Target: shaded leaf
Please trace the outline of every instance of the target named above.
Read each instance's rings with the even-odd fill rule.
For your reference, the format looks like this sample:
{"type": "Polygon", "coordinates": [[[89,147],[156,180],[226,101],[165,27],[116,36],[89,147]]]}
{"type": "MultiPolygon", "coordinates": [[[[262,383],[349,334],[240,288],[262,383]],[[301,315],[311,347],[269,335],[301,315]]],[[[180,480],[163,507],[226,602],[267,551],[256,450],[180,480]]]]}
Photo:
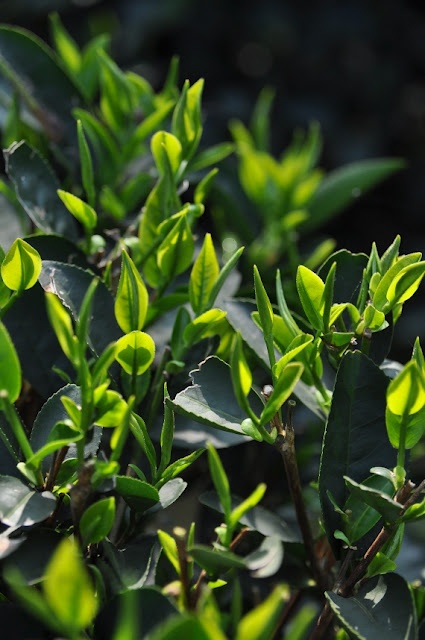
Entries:
{"type": "MultiPolygon", "coordinates": [[[[7,174],[14,185],[18,199],[28,215],[37,227],[45,233],[57,233],[75,241],[78,237],[77,223],[57,196],[57,190],[60,186],[56,177],[47,163],[36,150],[32,148],[25,142],[20,142],[12,145],[4,154],[7,174]]],[[[0,29],[0,42],[1,40],[1,27],[0,29]]]]}
{"type": "Polygon", "coordinates": [[[6,525],[15,527],[24,526],[31,526],[48,518],[54,510],[56,505],[56,499],[53,494],[47,491],[39,493],[30,489],[16,478],[8,476],[0,476],[0,520],[6,525]]]}
{"type": "Polygon", "coordinates": [[[417,627],[413,601],[408,585],[402,577],[394,573],[390,573],[369,580],[363,585],[355,596],[348,598],[344,598],[332,592],[326,592],[326,596],[334,613],[353,638],[360,640],[380,640],[384,637],[388,640],[417,640],[417,627]]]}

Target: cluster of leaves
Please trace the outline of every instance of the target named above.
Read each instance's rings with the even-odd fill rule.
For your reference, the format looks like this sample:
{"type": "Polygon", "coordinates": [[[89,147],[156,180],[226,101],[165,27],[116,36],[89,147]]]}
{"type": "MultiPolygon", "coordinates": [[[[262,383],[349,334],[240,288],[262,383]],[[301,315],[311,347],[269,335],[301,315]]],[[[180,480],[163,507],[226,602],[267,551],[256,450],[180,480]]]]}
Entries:
{"type": "Polygon", "coordinates": [[[261,94],[250,133],[241,123],[231,125],[235,142],[202,149],[201,81],[178,88],[176,60],[158,93],[140,75],[120,70],[109,55],[107,37],[96,38],[81,51],[55,16],[51,17],[54,51],[28,32],[8,26],[0,26],[0,68],[7,107],[2,124],[6,176],[1,185],[5,211],[22,224],[22,232],[1,255],[0,282],[0,619],[15,637],[146,638],[161,640],[179,637],[264,639],[289,634],[291,638],[322,637],[335,618],[338,638],[416,637],[424,612],[425,592],[394,572],[407,523],[424,518],[423,482],[416,488],[408,477],[409,452],[422,440],[425,422],[425,360],[418,340],[405,367],[388,361],[393,331],[405,303],[417,290],[425,272],[420,253],[400,255],[400,237],[381,255],[374,245],[369,255],[337,251],[316,268],[329,251],[319,246],[307,260],[299,264],[296,232],[321,225],[352,198],[353,189],[366,189],[401,165],[394,159],[354,165],[324,177],[316,166],[321,145],[317,128],[294,143],[277,162],[267,150],[270,94],[261,94]],[[214,166],[237,148],[242,186],[263,216],[263,235],[247,249],[256,264],[253,271],[254,295],[248,300],[238,297],[240,279],[235,270],[244,248],[237,248],[223,261],[210,233],[200,237],[199,220],[218,171],[214,166]],[[273,446],[282,456],[297,526],[259,505],[267,489],[263,481],[246,496],[233,496],[230,481],[215,446],[227,447],[251,440],[273,446]],[[220,516],[214,544],[205,543],[197,524],[163,526],[169,509],[189,486],[183,474],[205,452],[213,490],[201,495],[200,501],[220,516]],[[293,396],[312,411],[318,423],[325,423],[313,518],[309,517],[298,470],[293,424],[293,396]],[[278,270],[274,295],[262,279],[265,261],[273,264],[290,255],[294,279],[294,315],[278,270]]]}

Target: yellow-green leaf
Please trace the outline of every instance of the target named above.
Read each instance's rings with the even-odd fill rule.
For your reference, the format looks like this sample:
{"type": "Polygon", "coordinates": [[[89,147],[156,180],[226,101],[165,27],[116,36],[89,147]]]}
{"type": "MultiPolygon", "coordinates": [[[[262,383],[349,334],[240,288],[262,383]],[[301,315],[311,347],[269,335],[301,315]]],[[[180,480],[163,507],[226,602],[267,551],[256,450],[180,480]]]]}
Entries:
{"type": "Polygon", "coordinates": [[[3,260],[1,267],[1,275],[4,283],[10,290],[21,292],[32,287],[36,283],[41,271],[42,263],[40,255],[31,245],[21,238],[17,238],[10,247],[3,260]]]}
{"type": "Polygon", "coordinates": [[[137,376],[143,374],[153,362],[155,354],[155,344],[151,336],[144,332],[140,331],[132,331],[119,339],[116,343],[116,350],[115,357],[126,373],[137,376]]]}
{"type": "Polygon", "coordinates": [[[148,304],[148,292],[140,274],[137,269],[133,261],[127,253],[128,252],[122,251],[122,264],[120,277],[114,307],[116,319],[121,329],[126,333],[142,329],[145,321],[148,304]]]}
{"type": "Polygon", "coordinates": [[[19,359],[12,341],[4,325],[0,322],[0,391],[6,391],[8,395],[10,402],[14,403],[17,399],[20,393],[22,382],[22,374],[19,359]]]}
{"type": "Polygon", "coordinates": [[[415,361],[409,361],[400,373],[390,382],[387,392],[387,405],[389,410],[394,414],[399,416],[406,415],[411,415],[419,411],[425,404],[425,389],[422,377],[415,361]]]}
{"type": "Polygon", "coordinates": [[[201,250],[193,266],[189,282],[189,296],[191,305],[194,312],[198,314],[203,312],[208,304],[210,295],[219,274],[219,266],[211,236],[211,234],[207,233],[204,240],[201,250]]]}
{"type": "Polygon", "coordinates": [[[92,231],[95,227],[97,223],[97,215],[94,209],[90,205],[71,193],[59,189],[57,192],[64,205],[73,216],[81,223],[85,230],[92,231]]]}

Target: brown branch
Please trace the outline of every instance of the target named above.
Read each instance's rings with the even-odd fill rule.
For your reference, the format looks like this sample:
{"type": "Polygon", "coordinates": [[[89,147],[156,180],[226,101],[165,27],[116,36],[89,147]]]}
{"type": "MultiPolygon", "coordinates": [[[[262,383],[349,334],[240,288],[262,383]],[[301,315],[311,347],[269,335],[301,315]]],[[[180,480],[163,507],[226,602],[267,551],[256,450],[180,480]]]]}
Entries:
{"type": "Polygon", "coordinates": [[[318,559],[316,555],[314,541],[309,520],[305,508],[295,450],[295,436],[292,421],[292,411],[295,403],[290,401],[288,404],[288,411],[285,429],[277,415],[272,426],[276,427],[278,434],[274,445],[281,455],[284,463],[287,478],[291,495],[302,536],[309,566],[314,579],[318,587],[324,592],[328,585],[327,581],[321,570],[318,559]]]}

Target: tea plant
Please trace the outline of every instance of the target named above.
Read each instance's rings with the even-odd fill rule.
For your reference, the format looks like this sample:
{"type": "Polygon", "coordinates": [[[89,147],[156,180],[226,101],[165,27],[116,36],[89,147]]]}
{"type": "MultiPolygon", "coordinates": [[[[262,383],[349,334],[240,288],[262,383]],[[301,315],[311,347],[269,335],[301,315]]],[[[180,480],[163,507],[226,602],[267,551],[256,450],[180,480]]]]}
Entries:
{"type": "Polygon", "coordinates": [[[9,26],[0,27],[0,69],[5,80],[6,116],[2,124],[6,171],[1,190],[12,216],[19,219],[23,232],[0,255],[0,564],[0,619],[15,637],[117,638],[232,638],[248,640],[284,637],[416,638],[423,618],[424,590],[395,572],[406,528],[424,517],[423,482],[412,483],[408,456],[422,438],[425,421],[425,361],[418,339],[406,366],[389,360],[392,336],[405,303],[415,294],[425,273],[420,253],[401,255],[399,236],[382,255],[374,244],[369,255],[337,250],[318,267],[318,252],[301,262],[295,232],[301,223],[320,225],[352,198],[352,189],[369,187],[402,165],[396,160],[376,160],[323,177],[316,166],[320,144],[314,127],[303,142],[292,146],[279,163],[267,152],[268,94],[261,96],[253,122],[253,136],[240,124],[231,126],[241,163],[241,183],[264,215],[262,240],[246,248],[254,264],[250,298],[241,298],[236,268],[244,250],[238,247],[225,261],[211,235],[199,226],[218,170],[213,166],[233,151],[233,143],[202,149],[201,81],[178,88],[177,61],[173,61],[164,87],[156,93],[143,77],[119,69],[108,53],[107,37],[96,38],[81,51],[54,15],[51,22],[55,52],[29,33],[9,26]],[[287,520],[260,505],[267,488],[263,481],[240,497],[233,494],[231,474],[212,442],[224,448],[252,440],[274,447],[281,457],[289,493],[287,520]],[[203,456],[213,489],[198,497],[220,519],[207,536],[197,520],[185,529],[178,519],[167,524],[167,516],[190,484],[189,468],[198,469],[203,456]],[[321,447],[318,478],[308,487],[300,471],[296,437],[300,405],[310,410],[321,447]],[[286,276],[272,266],[290,255],[286,276]],[[286,295],[289,273],[294,277],[291,299],[286,295]]]}

